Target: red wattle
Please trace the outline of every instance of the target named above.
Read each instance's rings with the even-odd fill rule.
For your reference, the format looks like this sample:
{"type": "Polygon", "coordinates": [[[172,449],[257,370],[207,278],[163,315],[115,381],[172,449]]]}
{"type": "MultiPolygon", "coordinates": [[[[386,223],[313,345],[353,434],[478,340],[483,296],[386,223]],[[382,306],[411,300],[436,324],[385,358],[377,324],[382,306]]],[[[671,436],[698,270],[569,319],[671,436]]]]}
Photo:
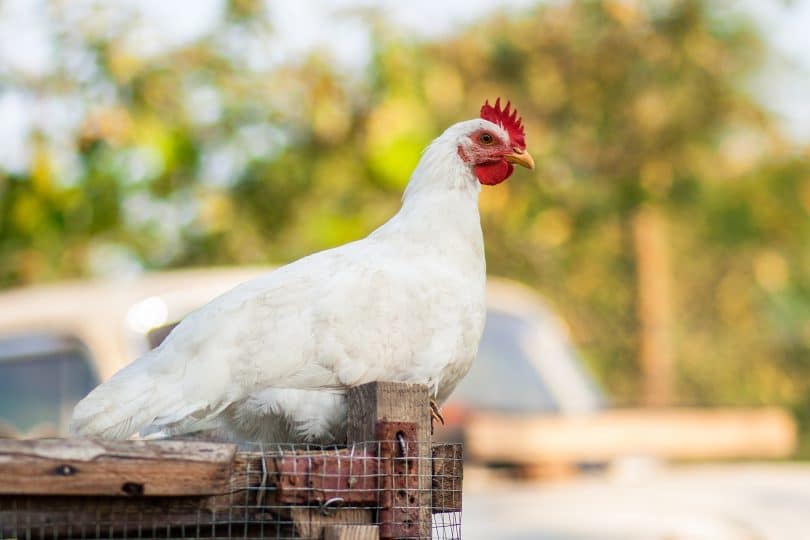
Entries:
{"type": "Polygon", "coordinates": [[[476,165],[474,167],[475,174],[481,184],[490,185],[496,185],[507,179],[514,172],[514,166],[504,160],[476,165]]]}

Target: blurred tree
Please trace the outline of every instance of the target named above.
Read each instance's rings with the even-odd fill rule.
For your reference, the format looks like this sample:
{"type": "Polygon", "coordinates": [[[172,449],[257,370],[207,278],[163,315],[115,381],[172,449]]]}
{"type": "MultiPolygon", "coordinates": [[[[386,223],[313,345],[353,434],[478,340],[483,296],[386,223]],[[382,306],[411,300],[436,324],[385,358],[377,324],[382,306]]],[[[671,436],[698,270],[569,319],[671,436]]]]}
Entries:
{"type": "Polygon", "coordinates": [[[572,318],[583,342],[593,341],[599,371],[617,387],[636,381],[620,393],[642,397],[647,404],[667,404],[674,394],[673,329],[670,303],[667,225],[670,214],[685,206],[699,205],[705,183],[729,182],[757,166],[762,156],[780,156],[784,145],[756,101],[743,90],[746,79],[754,74],[762,54],[761,42],[748,23],[711,10],[710,5],[693,0],[665,3],[604,1],[600,2],[571,2],[555,8],[539,8],[534,17],[490,21],[474,34],[435,47],[440,61],[459,68],[467,89],[466,109],[489,95],[507,95],[520,105],[529,130],[528,139],[538,155],[540,188],[514,182],[496,198],[506,199],[485,215],[492,266],[497,271],[536,280],[561,305],[581,302],[572,318]],[[742,145],[754,138],[758,148],[742,145]],[[635,275],[636,287],[627,285],[635,275]]]}
{"type": "Polygon", "coordinates": [[[522,14],[494,15],[458,35],[433,42],[420,42],[390,26],[380,14],[362,15],[372,33],[372,62],[365,73],[346,72],[321,50],[293,64],[280,63],[273,53],[274,32],[259,1],[231,0],[211,31],[193,41],[152,46],[136,16],[105,4],[51,2],[50,12],[55,30],[54,72],[38,78],[0,69],[0,84],[38,102],[45,117],[30,140],[31,158],[26,170],[0,173],[0,285],[7,286],[72,276],[188,265],[280,262],[363,235],[391,214],[423,147],[447,125],[473,115],[487,97],[506,96],[519,106],[538,167],[534,180],[523,174],[482,194],[481,205],[490,269],[537,285],[564,315],[585,358],[620,403],[783,403],[810,421],[810,281],[809,258],[810,169],[807,158],[782,139],[771,119],[745,90],[766,52],[750,24],[712,2],[693,0],[651,2],[582,0],[543,5],[522,14]]]}

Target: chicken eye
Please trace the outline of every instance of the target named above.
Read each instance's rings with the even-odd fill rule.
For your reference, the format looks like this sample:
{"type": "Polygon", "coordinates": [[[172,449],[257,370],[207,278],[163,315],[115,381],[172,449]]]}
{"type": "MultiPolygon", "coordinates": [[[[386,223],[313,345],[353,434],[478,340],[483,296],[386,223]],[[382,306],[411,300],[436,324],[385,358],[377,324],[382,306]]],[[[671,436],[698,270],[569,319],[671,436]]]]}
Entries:
{"type": "Polygon", "coordinates": [[[482,144],[488,145],[493,144],[494,140],[494,138],[491,134],[487,133],[484,133],[480,135],[479,140],[482,144]]]}

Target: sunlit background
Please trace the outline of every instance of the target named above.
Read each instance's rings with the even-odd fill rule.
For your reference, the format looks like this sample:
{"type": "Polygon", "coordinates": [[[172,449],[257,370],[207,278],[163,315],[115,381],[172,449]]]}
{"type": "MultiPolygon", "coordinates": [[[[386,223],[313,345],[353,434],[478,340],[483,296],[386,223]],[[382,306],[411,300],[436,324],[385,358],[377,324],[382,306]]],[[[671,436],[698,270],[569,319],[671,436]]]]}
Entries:
{"type": "MultiPolygon", "coordinates": [[[[777,407],[788,413],[800,433],[790,457],[810,457],[810,89],[810,1],[748,1],[678,0],[375,2],[368,0],[277,2],[250,0],[0,0],[0,287],[9,289],[77,279],[123,283],[153,272],[173,268],[276,265],[365,235],[392,215],[422,149],[451,123],[474,117],[485,98],[506,97],[519,107],[537,169],[482,192],[480,203],[489,272],[530,286],[583,367],[602,391],[592,400],[616,407],[739,408],[777,407]]],[[[122,311],[119,325],[141,334],[179,318],[182,310],[147,287],[148,294],[122,311]]],[[[21,295],[6,301],[4,335],[18,318],[9,305],[48,312],[49,298],[38,291],[34,304],[21,295]]],[[[110,297],[97,291],[92,303],[110,297]]]]}

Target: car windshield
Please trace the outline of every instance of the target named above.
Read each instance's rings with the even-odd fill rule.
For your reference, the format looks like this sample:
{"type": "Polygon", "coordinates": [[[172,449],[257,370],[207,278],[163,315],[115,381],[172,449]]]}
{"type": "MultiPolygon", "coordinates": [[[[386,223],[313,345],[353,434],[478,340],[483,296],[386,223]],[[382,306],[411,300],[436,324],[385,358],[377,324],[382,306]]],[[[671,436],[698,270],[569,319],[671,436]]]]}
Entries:
{"type": "Polygon", "coordinates": [[[479,349],[478,355],[469,372],[456,389],[451,398],[453,402],[470,407],[508,412],[559,412],[559,406],[538,373],[526,351],[520,345],[526,341],[524,337],[534,329],[532,322],[506,312],[490,309],[487,314],[486,324],[479,349]]]}
{"type": "Polygon", "coordinates": [[[0,338],[0,436],[11,437],[22,435],[43,436],[52,436],[64,433],[74,405],[99,382],[91,367],[86,349],[75,339],[41,335],[0,338]]]}

